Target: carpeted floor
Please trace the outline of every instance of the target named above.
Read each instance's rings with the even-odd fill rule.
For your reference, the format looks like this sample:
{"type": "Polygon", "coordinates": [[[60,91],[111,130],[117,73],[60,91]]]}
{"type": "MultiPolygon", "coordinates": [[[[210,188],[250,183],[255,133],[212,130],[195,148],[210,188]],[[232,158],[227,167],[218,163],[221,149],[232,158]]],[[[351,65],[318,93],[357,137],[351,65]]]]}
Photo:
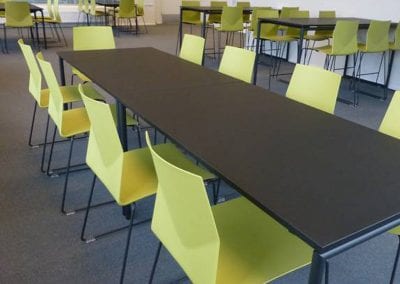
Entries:
{"type": "MultiPolygon", "coordinates": [[[[0,283],[117,283],[119,279],[123,251],[126,239],[126,232],[122,232],[88,244],[81,242],[79,236],[83,218],[82,213],[64,217],[59,211],[62,187],[64,180],[63,176],[50,178],[40,172],[39,167],[42,148],[28,148],[27,141],[33,105],[33,101],[27,89],[28,83],[28,72],[21,54],[16,45],[16,32],[9,32],[10,55],[0,54],[1,69],[0,84],[0,128],[1,132],[0,147],[0,188],[0,283]]],[[[332,259],[330,263],[330,283],[388,283],[397,244],[395,236],[384,234],[332,259]]],[[[151,232],[149,222],[134,228],[126,277],[127,283],[147,283],[156,249],[156,239],[151,232]]],[[[116,47],[129,47],[152,46],[170,53],[175,53],[177,24],[166,24],[149,28],[149,34],[137,36],[122,33],[116,37],[116,47]]],[[[378,127],[390,100],[382,101],[361,95],[360,106],[356,108],[341,103],[337,104],[335,114],[344,118],[375,129],[378,127]]],[[[90,235],[126,224],[120,209],[115,204],[91,211],[88,230],[90,235]]],[[[71,175],[70,184],[71,192],[68,202],[69,209],[85,205],[92,176],[91,171],[82,171],[71,175]]],[[[168,253],[163,250],[155,278],[155,283],[188,283],[183,272],[168,253]]],[[[43,50],[44,56],[51,61],[57,74],[58,71],[57,51],[71,48],[71,29],[66,27],[65,31],[70,47],[56,47],[53,42],[48,50],[43,50]]],[[[309,266],[279,279],[274,283],[307,283],[309,266]]],[[[154,199],[150,199],[137,204],[136,219],[141,220],[151,216],[154,199]]],[[[57,145],[55,152],[56,166],[62,166],[66,161],[67,144],[63,143],[57,145]]],[[[34,136],[35,143],[42,140],[45,121],[45,111],[41,111],[38,116],[39,121],[34,136]]],[[[86,143],[83,138],[77,144],[73,162],[84,161],[86,143]]],[[[272,90],[280,94],[284,94],[288,84],[273,80],[272,90]]],[[[102,186],[97,186],[95,200],[109,200],[110,197],[102,186]]],[[[262,66],[258,79],[259,85],[266,87],[268,69],[262,66]]],[[[229,198],[237,194],[232,190],[223,184],[222,194],[229,198]]],[[[207,57],[206,66],[216,68],[217,62],[207,57]]],[[[134,133],[130,133],[130,147],[136,147],[134,133]]],[[[344,97],[349,95],[345,86],[341,92],[344,97]]],[[[109,68],[118,68],[118,62],[109,68]]],[[[287,63],[284,68],[292,68],[287,63]]]]}

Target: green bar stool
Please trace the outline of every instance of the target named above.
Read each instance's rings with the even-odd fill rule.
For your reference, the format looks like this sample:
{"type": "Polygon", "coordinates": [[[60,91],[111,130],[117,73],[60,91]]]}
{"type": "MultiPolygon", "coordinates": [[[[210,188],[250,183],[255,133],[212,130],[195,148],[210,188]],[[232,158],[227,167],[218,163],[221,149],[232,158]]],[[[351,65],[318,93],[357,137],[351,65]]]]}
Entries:
{"type": "Polygon", "coordinates": [[[218,32],[218,55],[220,54],[221,46],[221,35],[224,31],[226,34],[226,38],[225,45],[234,45],[234,37],[235,33],[239,32],[239,45],[240,47],[244,45],[243,42],[243,7],[232,7],[224,6],[222,11],[221,22],[220,27],[215,28],[218,32]]]}
{"type": "MultiPolygon", "coordinates": [[[[314,34],[308,34],[304,36],[305,41],[304,56],[303,63],[305,64],[307,60],[307,65],[310,62],[313,50],[315,47],[315,43],[327,40],[329,46],[330,42],[331,37],[332,39],[333,34],[333,30],[324,30],[318,29],[320,30],[316,30],[314,34]],[[308,60],[307,59],[308,50],[310,53],[308,60]],[[311,48],[310,47],[310,42],[313,41],[311,48]]],[[[319,18],[336,18],[336,12],[334,11],[319,11],[319,18]]]]}
{"type": "MultiPolygon", "coordinates": [[[[355,72],[357,59],[358,47],[357,43],[358,29],[359,23],[356,21],[339,20],[336,24],[333,34],[331,44],[324,46],[314,48],[313,50],[326,54],[324,68],[331,71],[342,70],[346,68],[336,68],[336,58],[339,56],[352,56],[353,60],[353,66],[348,68],[353,68],[353,74],[352,79],[355,80],[355,72]]],[[[358,104],[358,97],[357,93],[353,90],[353,101],[352,103],[354,106],[358,104]]],[[[344,102],[351,103],[344,100],[339,98],[339,100],[344,102]]]]}

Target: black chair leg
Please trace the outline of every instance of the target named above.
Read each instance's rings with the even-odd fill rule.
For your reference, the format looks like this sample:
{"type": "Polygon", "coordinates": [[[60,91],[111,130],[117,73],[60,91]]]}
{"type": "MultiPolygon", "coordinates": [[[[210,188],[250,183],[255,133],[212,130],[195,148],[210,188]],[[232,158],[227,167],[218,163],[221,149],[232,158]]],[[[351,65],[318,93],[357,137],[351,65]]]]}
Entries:
{"type": "Polygon", "coordinates": [[[55,138],[57,129],[57,126],[55,125],[53,133],[51,145],[50,152],[48,160],[48,164],[47,166],[46,173],[49,177],[50,175],[51,177],[50,170],[52,159],[53,151],[55,142],[55,138]]]}
{"type": "Polygon", "coordinates": [[[156,268],[160,254],[162,246],[162,242],[161,244],[160,240],[158,246],[155,259],[152,267],[151,274],[149,280],[149,284],[151,284],[153,280],[155,274],[156,268]]]}
{"type": "Polygon", "coordinates": [[[33,129],[34,127],[35,119],[37,108],[37,101],[35,101],[34,106],[33,114],[32,119],[30,131],[28,143],[29,146],[33,148],[34,147],[38,147],[38,145],[33,145],[32,142],[33,129]]]}
{"type": "Polygon", "coordinates": [[[131,216],[130,221],[128,233],[126,246],[125,249],[123,263],[121,272],[120,281],[121,284],[124,282],[124,278],[126,267],[127,260],[129,251],[131,237],[133,225],[133,216],[131,216]]]}
{"type": "Polygon", "coordinates": [[[41,164],[41,172],[45,173],[44,164],[46,148],[47,143],[47,139],[49,124],[50,117],[48,113],[47,118],[46,127],[44,140],[43,147],[42,157],[41,164]]]}
{"type": "Polygon", "coordinates": [[[87,240],[85,237],[85,233],[89,212],[91,205],[93,194],[97,177],[94,173],[94,177],[92,182],[91,189],[87,206],[85,214],[84,222],[83,225],[80,238],[81,238],[81,240],[86,242],[87,240]]]}
{"type": "Polygon", "coordinates": [[[5,25],[3,26],[4,38],[4,45],[5,53],[9,53],[8,49],[7,38],[7,34],[5,25]]]}
{"type": "Polygon", "coordinates": [[[329,263],[326,259],[325,264],[325,284],[328,284],[329,280],[329,263]]]}
{"type": "Polygon", "coordinates": [[[69,175],[70,171],[71,160],[73,148],[74,141],[74,137],[72,136],[70,139],[70,147],[68,160],[67,165],[65,180],[64,184],[63,195],[61,206],[61,213],[68,215],[68,212],[66,212],[65,207],[65,202],[68,184],[69,175]]]}
{"type": "Polygon", "coordinates": [[[391,284],[395,283],[394,282],[396,271],[397,267],[400,254],[400,236],[398,236],[398,246],[396,254],[394,263],[391,276],[390,283],[391,284]]]}
{"type": "Polygon", "coordinates": [[[213,182],[213,203],[214,205],[218,203],[218,199],[220,187],[220,182],[221,180],[219,179],[213,182]]]}

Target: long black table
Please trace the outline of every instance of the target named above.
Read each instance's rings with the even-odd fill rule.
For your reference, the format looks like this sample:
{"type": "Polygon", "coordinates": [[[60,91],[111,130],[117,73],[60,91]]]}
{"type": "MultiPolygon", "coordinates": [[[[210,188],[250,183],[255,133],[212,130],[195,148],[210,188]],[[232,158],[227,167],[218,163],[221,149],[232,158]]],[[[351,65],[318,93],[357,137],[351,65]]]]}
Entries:
{"type": "MultiPolygon", "coordinates": [[[[29,4],[30,8],[30,12],[34,14],[34,16],[35,20],[38,19],[37,14],[38,11],[41,14],[42,26],[44,42],[44,48],[47,49],[47,41],[45,27],[45,23],[44,19],[43,8],[37,6],[33,4],[29,4]]],[[[35,22],[36,34],[38,42],[39,42],[39,31],[37,21],[35,21],[35,22]]],[[[5,5],[4,3],[0,3],[0,11],[5,11],[5,5]]]]}
{"type": "MultiPolygon", "coordinates": [[[[311,246],[314,250],[309,283],[321,283],[325,263],[327,259],[388,230],[400,224],[400,181],[398,173],[400,166],[400,142],[376,131],[293,101],[256,86],[247,84],[205,68],[198,66],[152,48],[139,48],[96,51],[79,51],[59,52],[61,77],[64,76],[64,60],[88,75],[93,81],[117,99],[121,109],[126,106],[166,134],[169,138],[188,150],[251,201],[311,246]],[[117,68],[108,68],[112,64],[117,68]]],[[[118,125],[122,131],[123,121],[119,120],[118,125]]]]}

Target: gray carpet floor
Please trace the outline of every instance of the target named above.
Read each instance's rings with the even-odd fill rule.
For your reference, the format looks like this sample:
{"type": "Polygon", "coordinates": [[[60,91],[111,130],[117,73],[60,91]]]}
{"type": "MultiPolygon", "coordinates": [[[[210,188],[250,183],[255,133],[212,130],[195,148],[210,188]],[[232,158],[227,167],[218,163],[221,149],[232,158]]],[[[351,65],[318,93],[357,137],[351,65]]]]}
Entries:
{"type": "MultiPolygon", "coordinates": [[[[83,219],[82,213],[64,217],[59,211],[62,187],[64,180],[63,176],[50,178],[40,172],[39,167],[42,148],[28,148],[27,141],[33,105],[33,100],[28,91],[28,73],[22,56],[16,44],[17,32],[9,32],[10,54],[0,54],[1,69],[0,84],[0,128],[1,132],[0,147],[0,283],[118,283],[126,238],[126,231],[118,233],[92,243],[86,244],[80,241],[79,234],[83,219]]],[[[389,234],[384,234],[331,259],[330,264],[330,283],[388,283],[397,244],[397,238],[389,234]]],[[[147,283],[156,249],[157,242],[150,229],[150,223],[134,227],[126,277],[126,283],[147,283]]],[[[177,24],[165,24],[149,28],[149,33],[137,36],[122,33],[116,37],[117,47],[129,47],[152,46],[170,53],[175,53],[177,24]]],[[[361,95],[359,106],[355,108],[346,104],[338,103],[334,113],[339,116],[374,129],[378,127],[390,100],[382,101],[361,95]]],[[[114,204],[91,211],[88,230],[91,235],[126,224],[119,207],[114,204]]],[[[89,170],[71,174],[70,184],[71,192],[67,201],[67,206],[72,209],[86,204],[92,174],[89,170]]],[[[155,283],[189,283],[184,273],[168,253],[163,250],[155,278],[155,283]]],[[[307,283],[309,266],[279,279],[273,283],[307,283]]],[[[137,221],[151,217],[154,198],[138,203],[136,213],[137,221]]],[[[66,163],[68,145],[60,142],[55,148],[55,166],[62,166],[66,163]]],[[[58,64],[56,52],[70,47],[58,47],[52,42],[49,49],[43,50],[44,56],[54,64],[54,68],[58,74],[58,64]]],[[[42,142],[46,115],[45,111],[40,111],[33,142],[42,142]]],[[[84,139],[77,142],[73,162],[84,161],[86,143],[84,139]]],[[[111,198],[100,184],[96,189],[95,196],[96,201],[107,200],[111,198]]],[[[288,84],[273,80],[272,90],[283,95],[288,84]]],[[[266,87],[268,68],[261,67],[258,80],[260,86],[266,87]]],[[[221,195],[231,198],[238,194],[224,184],[221,195]]],[[[215,69],[219,63],[207,57],[206,66],[215,69]]],[[[137,147],[134,133],[129,133],[130,148],[137,147]]],[[[66,37],[71,47],[71,29],[65,28],[66,37]]],[[[341,91],[341,95],[348,98],[349,94],[345,85],[341,91]]],[[[109,68],[118,68],[118,62],[109,68]]],[[[292,68],[292,65],[286,64],[284,68],[292,68]]],[[[380,90],[370,88],[374,93],[380,90]]],[[[400,275],[396,282],[400,283],[400,275]]]]}

